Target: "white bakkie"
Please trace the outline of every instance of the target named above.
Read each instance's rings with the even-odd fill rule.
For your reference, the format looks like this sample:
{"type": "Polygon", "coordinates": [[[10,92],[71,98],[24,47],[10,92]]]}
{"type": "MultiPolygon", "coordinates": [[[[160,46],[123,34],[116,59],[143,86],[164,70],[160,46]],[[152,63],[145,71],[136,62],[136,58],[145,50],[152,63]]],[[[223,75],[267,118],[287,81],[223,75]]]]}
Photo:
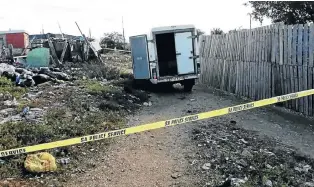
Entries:
{"type": "Polygon", "coordinates": [[[149,81],[154,84],[171,84],[180,83],[184,85],[185,91],[191,91],[195,83],[195,79],[199,78],[200,71],[198,43],[198,37],[194,25],[177,25],[179,26],[153,27],[148,35],[131,36],[130,39],[133,67],[134,80],[138,82],[145,81],[149,81]]]}

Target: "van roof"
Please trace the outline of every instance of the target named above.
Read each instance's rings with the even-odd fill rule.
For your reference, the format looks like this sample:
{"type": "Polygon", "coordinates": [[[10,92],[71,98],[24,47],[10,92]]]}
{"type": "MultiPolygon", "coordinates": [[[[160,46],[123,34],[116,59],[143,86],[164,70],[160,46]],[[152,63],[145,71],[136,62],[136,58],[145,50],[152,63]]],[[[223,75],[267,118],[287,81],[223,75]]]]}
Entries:
{"type": "Polygon", "coordinates": [[[189,25],[177,25],[169,26],[155,27],[151,29],[151,32],[157,32],[161,31],[174,30],[174,29],[179,30],[188,29],[192,29],[190,28],[194,29],[195,27],[195,26],[191,24],[189,25]]]}

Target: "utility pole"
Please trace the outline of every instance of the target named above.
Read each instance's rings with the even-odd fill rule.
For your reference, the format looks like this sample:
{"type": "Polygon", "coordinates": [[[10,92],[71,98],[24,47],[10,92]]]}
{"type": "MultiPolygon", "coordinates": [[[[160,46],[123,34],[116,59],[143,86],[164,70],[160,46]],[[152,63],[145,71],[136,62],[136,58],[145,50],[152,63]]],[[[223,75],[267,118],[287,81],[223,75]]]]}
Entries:
{"type": "Polygon", "coordinates": [[[59,25],[60,32],[62,36],[62,39],[64,39],[64,35],[61,29],[61,27],[58,21],[58,27],[59,25]]]}
{"type": "Polygon", "coordinates": [[[42,23],[42,34],[44,34],[44,28],[42,23]]]}
{"type": "Polygon", "coordinates": [[[250,14],[249,12],[250,20],[250,29],[251,31],[252,18],[251,12],[250,14]]]}
{"type": "Polygon", "coordinates": [[[89,27],[89,37],[91,40],[91,29],[89,27]]]}
{"type": "Polygon", "coordinates": [[[125,51],[125,37],[124,28],[124,24],[123,15],[122,17],[122,23],[123,37],[123,47],[125,51]]]}
{"type": "Polygon", "coordinates": [[[251,24],[252,20],[251,17],[252,15],[250,13],[250,31],[251,29],[251,24]]]}

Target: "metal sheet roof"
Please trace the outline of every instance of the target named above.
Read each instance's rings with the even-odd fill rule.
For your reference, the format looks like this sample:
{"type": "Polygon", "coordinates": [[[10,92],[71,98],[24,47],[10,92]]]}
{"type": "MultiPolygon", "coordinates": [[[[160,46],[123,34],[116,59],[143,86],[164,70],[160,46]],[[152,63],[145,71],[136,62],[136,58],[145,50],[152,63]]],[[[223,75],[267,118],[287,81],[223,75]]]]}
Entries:
{"type": "Polygon", "coordinates": [[[0,34],[8,34],[21,33],[28,33],[24,30],[10,30],[8,31],[0,31],[0,34]]]}

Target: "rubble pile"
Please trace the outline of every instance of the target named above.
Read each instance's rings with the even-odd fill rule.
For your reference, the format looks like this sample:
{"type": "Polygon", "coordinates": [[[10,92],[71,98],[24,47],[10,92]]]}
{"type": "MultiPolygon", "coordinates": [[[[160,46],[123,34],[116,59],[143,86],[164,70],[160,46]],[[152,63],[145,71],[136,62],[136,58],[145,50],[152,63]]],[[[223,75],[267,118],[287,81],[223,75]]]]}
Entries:
{"type": "Polygon", "coordinates": [[[314,186],[314,182],[313,178],[314,172],[314,161],[306,156],[291,148],[281,144],[276,141],[269,138],[259,136],[254,132],[241,129],[237,127],[235,121],[227,122],[223,124],[217,124],[213,123],[194,130],[192,139],[196,140],[201,154],[192,164],[194,169],[198,167],[201,175],[205,180],[201,181],[202,185],[222,187],[237,186],[299,186],[314,186]]]}
{"type": "MultiPolygon", "coordinates": [[[[148,103],[148,94],[144,91],[132,89],[129,79],[120,78],[121,67],[128,67],[128,65],[119,65],[125,63],[131,63],[123,55],[120,59],[115,59],[120,63],[116,65],[108,59],[105,64],[88,62],[82,63],[77,63],[67,62],[56,68],[51,67],[47,68],[23,68],[4,63],[0,63],[0,69],[1,73],[0,80],[0,137],[0,150],[4,150],[23,146],[49,142],[67,138],[82,136],[117,129],[123,128],[125,124],[125,116],[127,116],[148,103]]],[[[51,179],[41,179],[47,186],[52,182],[57,183],[60,178],[65,179],[69,176],[65,174],[71,174],[77,172],[77,168],[85,170],[91,166],[85,158],[89,156],[94,157],[95,150],[103,150],[109,142],[103,141],[71,147],[53,149],[48,151],[58,160],[62,160],[58,165],[59,170],[53,175],[47,174],[43,174],[43,176],[51,179]],[[49,180],[55,178],[56,180],[49,180]]],[[[34,174],[25,171],[23,164],[27,155],[18,155],[13,163],[11,158],[0,158],[0,178],[15,177],[34,178],[34,174]]],[[[113,54],[107,54],[108,57],[113,54]]]]}
{"type": "Polygon", "coordinates": [[[0,76],[6,77],[6,78],[10,80],[16,84],[16,86],[26,87],[30,87],[34,86],[50,81],[58,82],[63,81],[69,81],[70,77],[65,73],[61,72],[60,69],[56,68],[44,68],[36,69],[38,68],[31,69],[19,68],[9,64],[1,63],[0,66],[0,76]]]}

